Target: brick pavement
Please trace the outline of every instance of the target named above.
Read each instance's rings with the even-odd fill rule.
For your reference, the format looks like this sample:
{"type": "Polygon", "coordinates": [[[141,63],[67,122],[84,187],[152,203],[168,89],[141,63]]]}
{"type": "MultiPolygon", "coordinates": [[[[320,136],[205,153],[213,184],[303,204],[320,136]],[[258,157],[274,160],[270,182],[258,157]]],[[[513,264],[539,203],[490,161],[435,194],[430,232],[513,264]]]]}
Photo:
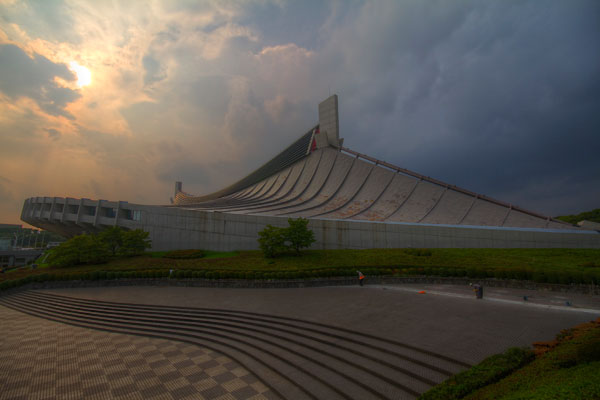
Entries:
{"type": "Polygon", "coordinates": [[[222,400],[251,399],[258,400],[274,398],[273,393],[253,375],[229,358],[211,350],[179,342],[79,328],[34,317],[0,306],[0,399],[144,399],[218,399],[222,400]]]}

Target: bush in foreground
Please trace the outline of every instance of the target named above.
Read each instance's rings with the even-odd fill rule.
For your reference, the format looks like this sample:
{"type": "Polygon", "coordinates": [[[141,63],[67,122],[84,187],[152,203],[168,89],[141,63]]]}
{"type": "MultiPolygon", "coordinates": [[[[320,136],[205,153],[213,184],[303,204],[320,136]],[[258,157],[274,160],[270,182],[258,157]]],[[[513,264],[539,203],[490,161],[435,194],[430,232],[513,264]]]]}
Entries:
{"type": "Polygon", "coordinates": [[[497,399],[552,399],[577,400],[600,399],[600,381],[597,376],[600,369],[600,317],[594,321],[578,325],[570,329],[561,332],[555,341],[533,343],[539,355],[535,360],[498,382],[480,389],[465,398],[474,400],[497,399]]]}
{"type": "Polygon", "coordinates": [[[517,348],[510,348],[506,352],[489,357],[470,369],[453,376],[439,385],[433,388],[419,397],[419,400],[445,400],[460,399],[480,388],[498,381],[518,369],[532,361],[535,357],[533,351],[527,349],[517,348]]]}

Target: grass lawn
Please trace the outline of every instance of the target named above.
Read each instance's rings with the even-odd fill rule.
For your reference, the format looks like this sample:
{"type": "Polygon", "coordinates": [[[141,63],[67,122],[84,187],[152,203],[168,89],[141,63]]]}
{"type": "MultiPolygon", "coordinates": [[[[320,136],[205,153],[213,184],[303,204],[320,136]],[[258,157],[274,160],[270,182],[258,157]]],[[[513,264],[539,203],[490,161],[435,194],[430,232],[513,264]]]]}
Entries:
{"type": "Polygon", "coordinates": [[[261,271],[296,271],[343,267],[351,268],[384,267],[398,269],[414,267],[429,268],[453,268],[471,270],[487,270],[493,277],[493,271],[498,269],[507,270],[516,269],[534,271],[568,271],[600,275],[600,249],[369,249],[365,250],[304,250],[301,256],[286,255],[271,259],[264,258],[260,251],[219,252],[206,251],[205,257],[194,259],[175,259],[163,258],[165,252],[151,252],[137,257],[114,259],[105,264],[76,266],[68,268],[53,268],[41,265],[36,271],[28,268],[15,270],[0,275],[0,281],[19,278],[38,273],[71,273],[97,270],[114,271],[161,269],[261,271]]]}

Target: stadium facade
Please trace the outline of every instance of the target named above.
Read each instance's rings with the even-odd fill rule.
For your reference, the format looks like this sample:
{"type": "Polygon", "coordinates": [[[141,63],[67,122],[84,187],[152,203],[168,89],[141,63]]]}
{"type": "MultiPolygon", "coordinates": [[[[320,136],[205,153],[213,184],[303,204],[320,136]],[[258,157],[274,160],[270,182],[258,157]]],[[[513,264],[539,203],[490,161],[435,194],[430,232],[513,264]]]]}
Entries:
{"type": "Polygon", "coordinates": [[[288,217],[307,217],[317,240],[312,248],[356,248],[429,247],[517,248],[555,247],[562,248],[600,248],[600,232],[579,227],[433,179],[346,148],[339,136],[338,97],[334,95],[319,104],[319,123],[282,152],[243,179],[212,194],[196,196],[183,192],[182,182],[176,182],[172,205],[158,206],[133,204],[123,201],[92,200],[63,197],[35,197],[25,200],[21,219],[31,225],[69,237],[86,232],[96,232],[111,226],[120,226],[126,229],[140,228],[149,232],[155,250],[198,248],[214,250],[233,250],[256,249],[258,233],[267,225],[286,226],[288,217]]]}

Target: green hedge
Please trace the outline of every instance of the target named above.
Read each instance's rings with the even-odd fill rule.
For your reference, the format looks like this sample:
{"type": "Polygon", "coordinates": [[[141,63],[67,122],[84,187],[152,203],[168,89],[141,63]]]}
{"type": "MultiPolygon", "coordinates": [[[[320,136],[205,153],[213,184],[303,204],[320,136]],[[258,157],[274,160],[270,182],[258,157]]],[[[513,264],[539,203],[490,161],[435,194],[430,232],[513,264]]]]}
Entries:
{"type": "Polygon", "coordinates": [[[518,369],[534,360],[534,352],[528,349],[516,348],[510,348],[506,352],[492,356],[487,358],[477,365],[469,369],[451,377],[439,385],[436,386],[419,397],[419,400],[445,400],[460,399],[468,395],[477,389],[496,382],[518,369]]]}
{"type": "Polygon", "coordinates": [[[167,278],[176,279],[252,279],[262,280],[305,279],[339,277],[357,277],[357,269],[367,276],[430,276],[453,277],[466,277],[472,279],[486,279],[490,278],[503,279],[530,280],[539,283],[564,284],[600,284],[600,269],[592,268],[582,272],[574,271],[532,271],[527,269],[511,268],[484,269],[466,268],[454,268],[430,266],[426,267],[380,268],[372,267],[346,267],[324,268],[308,270],[284,271],[217,270],[167,269],[112,271],[95,271],[64,273],[43,273],[29,276],[15,280],[0,282],[0,291],[33,282],[76,280],[155,279],[167,278]]]}

